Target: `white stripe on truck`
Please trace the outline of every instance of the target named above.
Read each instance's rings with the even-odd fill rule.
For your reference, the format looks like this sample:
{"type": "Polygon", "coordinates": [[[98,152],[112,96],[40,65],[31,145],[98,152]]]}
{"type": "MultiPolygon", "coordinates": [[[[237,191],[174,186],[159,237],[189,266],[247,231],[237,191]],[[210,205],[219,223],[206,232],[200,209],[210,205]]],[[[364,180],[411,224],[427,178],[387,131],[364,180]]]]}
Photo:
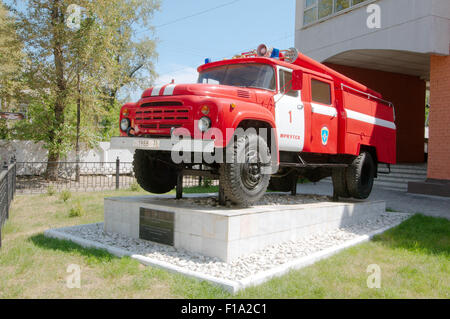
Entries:
{"type": "Polygon", "coordinates": [[[331,116],[335,117],[337,116],[337,112],[335,108],[318,104],[312,103],[311,102],[312,109],[312,113],[331,116]]]}
{"type": "Polygon", "coordinates": [[[152,91],[151,96],[159,96],[160,94],[160,92],[162,88],[162,86],[157,86],[155,87],[154,87],[152,91]]]}
{"type": "Polygon", "coordinates": [[[394,122],[392,122],[381,119],[365,114],[346,109],[345,110],[347,114],[347,118],[356,120],[367,123],[384,127],[396,130],[396,126],[394,122]]]}
{"type": "Polygon", "coordinates": [[[176,86],[175,84],[171,84],[166,86],[163,94],[164,96],[173,95],[174,90],[176,86]]]}

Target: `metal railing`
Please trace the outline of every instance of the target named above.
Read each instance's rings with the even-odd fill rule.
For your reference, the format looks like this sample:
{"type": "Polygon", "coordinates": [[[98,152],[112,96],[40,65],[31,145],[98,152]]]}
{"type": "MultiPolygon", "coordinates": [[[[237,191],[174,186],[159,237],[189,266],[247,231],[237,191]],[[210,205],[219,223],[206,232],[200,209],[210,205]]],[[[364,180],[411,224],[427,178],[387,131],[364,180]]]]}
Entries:
{"type": "MultiPolygon", "coordinates": [[[[57,193],[66,190],[77,192],[104,191],[110,190],[129,189],[134,185],[137,185],[133,170],[133,164],[130,162],[123,162],[118,159],[114,162],[18,162],[16,163],[17,185],[17,193],[22,194],[28,194],[57,193]],[[47,171],[48,166],[55,166],[56,173],[54,178],[48,178],[47,171]]],[[[217,181],[198,176],[183,175],[183,187],[187,188],[201,186],[213,186],[218,184],[217,181]]]]}
{"type": "Polygon", "coordinates": [[[114,190],[129,188],[135,181],[131,162],[122,162],[118,159],[114,162],[17,162],[17,166],[16,170],[17,176],[17,192],[21,194],[36,194],[48,192],[60,192],[64,190],[79,192],[114,190]],[[50,167],[55,171],[52,175],[53,177],[49,179],[48,170],[50,167]]]}
{"type": "Polygon", "coordinates": [[[0,249],[2,244],[1,238],[2,236],[2,228],[5,222],[9,217],[10,206],[15,194],[16,190],[16,164],[13,158],[9,164],[5,162],[1,167],[0,174],[0,249]]]}

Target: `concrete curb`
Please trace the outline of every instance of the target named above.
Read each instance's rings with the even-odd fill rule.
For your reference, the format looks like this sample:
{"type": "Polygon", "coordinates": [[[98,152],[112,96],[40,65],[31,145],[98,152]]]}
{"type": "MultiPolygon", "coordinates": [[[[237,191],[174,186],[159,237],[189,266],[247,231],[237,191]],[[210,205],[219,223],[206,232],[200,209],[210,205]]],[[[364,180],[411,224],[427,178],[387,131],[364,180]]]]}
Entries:
{"type": "MultiPolygon", "coordinates": [[[[170,271],[174,273],[179,273],[186,276],[210,282],[221,287],[229,292],[234,293],[238,291],[239,284],[236,282],[207,275],[199,272],[191,271],[169,263],[144,256],[130,253],[129,251],[111,246],[88,240],[64,233],[54,229],[44,231],[44,236],[62,240],[68,240],[87,248],[93,248],[105,250],[116,256],[120,257],[127,256],[140,262],[145,265],[152,266],[170,271]]],[[[62,228],[58,230],[65,230],[62,228]]]]}
{"type": "Polygon", "coordinates": [[[62,232],[65,228],[47,230],[43,233],[46,237],[64,240],[68,240],[87,248],[95,248],[105,250],[118,257],[128,256],[136,260],[145,265],[152,266],[190,277],[209,282],[220,287],[233,294],[248,287],[256,286],[268,281],[273,278],[281,276],[293,270],[297,270],[315,263],[336,254],[345,249],[368,241],[375,236],[401,224],[402,221],[372,232],[368,234],[357,237],[342,244],[334,246],[312,254],[291,261],[271,269],[237,281],[228,280],[193,271],[162,261],[136,254],[133,254],[126,250],[84,239],[62,232]]]}

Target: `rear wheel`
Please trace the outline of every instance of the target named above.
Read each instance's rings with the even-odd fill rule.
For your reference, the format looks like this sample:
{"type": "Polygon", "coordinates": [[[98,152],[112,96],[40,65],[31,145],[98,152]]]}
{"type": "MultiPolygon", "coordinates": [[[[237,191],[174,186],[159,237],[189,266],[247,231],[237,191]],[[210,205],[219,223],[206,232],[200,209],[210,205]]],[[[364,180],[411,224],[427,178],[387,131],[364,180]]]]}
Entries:
{"type": "Polygon", "coordinates": [[[338,196],[338,197],[347,198],[351,197],[348,190],[346,176],[346,168],[333,168],[332,173],[332,178],[334,194],[338,196]]]}
{"type": "Polygon", "coordinates": [[[370,153],[366,152],[362,152],[359,156],[355,158],[353,162],[347,169],[346,176],[346,180],[349,193],[351,196],[357,199],[364,199],[368,198],[372,190],[376,171],[376,166],[374,161],[370,153]]]}
{"type": "Polygon", "coordinates": [[[167,156],[153,152],[142,150],[136,150],[134,156],[133,167],[135,176],[138,183],[143,189],[151,193],[162,194],[169,192],[177,185],[177,172],[167,164],[164,162],[170,160],[170,155],[167,156]]]}
{"type": "Polygon", "coordinates": [[[265,193],[269,184],[270,176],[270,160],[270,153],[266,141],[261,137],[253,133],[242,136],[239,136],[234,144],[227,149],[227,155],[226,162],[220,166],[220,182],[223,187],[225,195],[234,203],[243,206],[250,206],[259,200],[265,193]],[[232,157],[230,161],[230,154],[232,157]]]}

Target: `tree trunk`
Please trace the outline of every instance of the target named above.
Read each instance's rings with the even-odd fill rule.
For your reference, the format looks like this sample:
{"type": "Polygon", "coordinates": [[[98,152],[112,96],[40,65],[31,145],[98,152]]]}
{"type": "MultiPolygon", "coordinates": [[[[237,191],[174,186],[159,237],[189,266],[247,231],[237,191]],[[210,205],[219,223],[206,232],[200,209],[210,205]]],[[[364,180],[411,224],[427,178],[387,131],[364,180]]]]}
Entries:
{"type": "Polygon", "coordinates": [[[46,176],[51,180],[56,180],[58,176],[59,159],[61,151],[62,139],[60,132],[63,127],[65,120],[64,116],[65,100],[67,92],[67,88],[64,73],[63,39],[64,33],[64,16],[60,0],[54,0],[52,6],[52,21],[51,21],[53,28],[53,53],[55,66],[56,90],[56,98],[54,106],[54,113],[55,119],[49,135],[49,143],[51,146],[49,150],[47,169],[46,176]]]}

